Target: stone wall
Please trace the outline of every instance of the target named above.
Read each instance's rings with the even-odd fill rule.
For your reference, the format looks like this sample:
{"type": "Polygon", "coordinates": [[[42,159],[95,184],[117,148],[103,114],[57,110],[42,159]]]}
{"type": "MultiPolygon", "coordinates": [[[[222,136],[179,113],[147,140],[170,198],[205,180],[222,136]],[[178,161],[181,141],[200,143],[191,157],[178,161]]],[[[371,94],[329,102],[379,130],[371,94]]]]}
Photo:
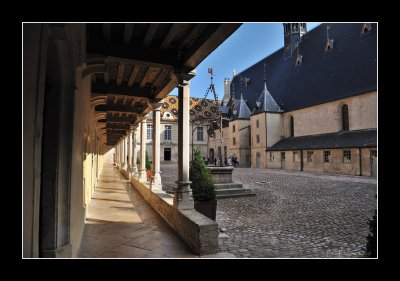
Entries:
{"type": "Polygon", "coordinates": [[[173,207],[173,197],[165,192],[153,192],[146,186],[142,184],[134,178],[132,178],[131,182],[133,186],[143,197],[160,215],[188,245],[196,254],[200,255],[213,254],[218,252],[218,224],[214,221],[193,209],[189,210],[178,210],[173,207]]]}
{"type": "Polygon", "coordinates": [[[250,124],[250,120],[234,120],[229,123],[229,144],[230,142],[229,151],[229,156],[236,156],[239,163],[239,167],[250,167],[251,163],[251,144],[249,142],[251,135],[250,124]],[[235,138],[235,145],[233,142],[233,138],[235,138]],[[235,127],[235,131],[233,131],[233,127],[235,127]],[[248,156],[248,162],[246,156],[248,156]]]}
{"type": "Polygon", "coordinates": [[[60,120],[52,120],[52,128],[58,129],[50,131],[60,139],[54,138],[54,158],[58,159],[56,168],[58,179],[56,183],[57,195],[51,194],[53,190],[49,190],[46,204],[55,208],[45,214],[51,219],[45,223],[57,226],[53,228],[46,228],[44,239],[49,245],[41,255],[49,257],[76,257],[79,249],[85,222],[86,208],[90,201],[103,161],[102,157],[109,149],[100,145],[96,136],[90,99],[91,95],[90,76],[82,77],[83,61],[86,53],[85,38],[85,24],[66,24],[63,28],[46,24],[24,24],[24,133],[24,137],[23,214],[23,257],[39,257],[39,244],[40,236],[39,211],[42,203],[40,199],[42,166],[42,140],[44,125],[43,112],[47,112],[45,108],[45,89],[46,71],[52,71],[46,68],[47,57],[51,58],[47,65],[61,69],[59,80],[51,81],[63,90],[60,93],[60,120]],[[50,57],[48,48],[50,40],[54,40],[57,52],[57,60],[50,57]],[[65,34],[65,37],[50,36],[51,29],[58,29],[58,34],[65,34]]]}
{"type": "Polygon", "coordinates": [[[344,104],[348,104],[349,116],[349,129],[352,130],[368,129],[377,127],[377,94],[376,91],[367,93],[343,99],[322,104],[305,108],[284,113],[282,117],[284,121],[283,128],[284,137],[290,137],[290,116],[293,116],[294,120],[294,137],[300,136],[338,132],[338,131],[342,130],[342,118],[341,109],[344,104]]]}
{"type": "MultiPolygon", "coordinates": [[[[351,158],[350,163],[344,163],[343,154],[344,149],[304,150],[303,153],[303,171],[309,172],[332,173],[352,175],[360,175],[360,150],[357,148],[352,148],[350,149],[345,149],[351,151],[351,158]],[[324,162],[324,151],[330,151],[329,162],[324,162]],[[312,151],[312,161],[308,163],[307,154],[308,151],[312,151]]],[[[301,167],[300,150],[297,151],[273,151],[274,161],[270,163],[269,158],[270,152],[267,153],[267,168],[274,169],[281,169],[282,164],[281,161],[281,152],[285,152],[286,159],[285,160],[285,170],[301,171],[301,167]],[[294,156],[294,152],[297,152],[297,157],[294,156]]],[[[362,176],[371,176],[371,150],[376,150],[372,148],[361,148],[361,158],[362,176]]]]}

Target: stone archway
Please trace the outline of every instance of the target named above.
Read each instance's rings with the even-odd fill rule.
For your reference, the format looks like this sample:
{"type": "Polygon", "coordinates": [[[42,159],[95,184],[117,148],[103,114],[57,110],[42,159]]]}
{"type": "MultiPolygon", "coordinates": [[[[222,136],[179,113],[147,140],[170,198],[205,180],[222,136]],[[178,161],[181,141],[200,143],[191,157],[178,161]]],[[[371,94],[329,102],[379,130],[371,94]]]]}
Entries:
{"type": "Polygon", "coordinates": [[[38,243],[39,257],[71,257],[70,236],[70,183],[72,138],[74,95],[74,73],[72,53],[67,40],[59,40],[49,37],[48,39],[44,78],[43,111],[41,157],[40,197],[39,202],[38,243]]]}

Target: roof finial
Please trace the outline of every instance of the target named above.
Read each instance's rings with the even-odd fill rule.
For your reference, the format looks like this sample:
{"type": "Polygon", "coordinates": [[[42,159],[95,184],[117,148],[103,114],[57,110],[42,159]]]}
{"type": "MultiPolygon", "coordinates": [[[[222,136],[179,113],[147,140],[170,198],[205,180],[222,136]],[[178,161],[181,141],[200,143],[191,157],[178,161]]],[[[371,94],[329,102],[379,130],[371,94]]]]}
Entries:
{"type": "Polygon", "coordinates": [[[328,43],[329,41],[329,32],[330,26],[326,26],[327,38],[328,43]]]}
{"type": "Polygon", "coordinates": [[[264,82],[264,89],[268,88],[266,86],[266,63],[264,60],[264,80],[263,78],[264,82]]]}
{"type": "Polygon", "coordinates": [[[234,69],[233,67],[232,76],[232,81],[233,79],[236,75],[235,67],[234,69]]]}
{"type": "Polygon", "coordinates": [[[299,44],[298,42],[296,47],[298,48],[296,48],[297,52],[297,58],[299,58],[299,44]]]}
{"type": "Polygon", "coordinates": [[[266,63],[264,60],[264,81],[266,81],[266,63]]]}

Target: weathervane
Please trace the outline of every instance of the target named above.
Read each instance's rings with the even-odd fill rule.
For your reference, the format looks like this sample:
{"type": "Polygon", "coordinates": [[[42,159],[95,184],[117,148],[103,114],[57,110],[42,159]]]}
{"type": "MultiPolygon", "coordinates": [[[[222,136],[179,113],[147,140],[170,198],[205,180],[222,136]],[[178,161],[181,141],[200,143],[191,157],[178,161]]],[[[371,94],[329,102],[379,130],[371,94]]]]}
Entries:
{"type": "MultiPolygon", "coordinates": [[[[208,72],[211,76],[211,81],[209,86],[207,89],[203,99],[205,100],[211,90],[214,96],[214,102],[216,110],[215,114],[214,115],[211,119],[209,123],[209,127],[207,130],[208,136],[215,139],[216,137],[215,130],[219,128],[220,134],[221,146],[222,148],[222,141],[223,143],[222,134],[222,115],[219,110],[219,107],[218,94],[216,93],[213,81],[213,68],[209,67],[208,72]]],[[[223,165],[222,156],[221,154],[220,157],[220,163],[221,167],[223,165]]]]}

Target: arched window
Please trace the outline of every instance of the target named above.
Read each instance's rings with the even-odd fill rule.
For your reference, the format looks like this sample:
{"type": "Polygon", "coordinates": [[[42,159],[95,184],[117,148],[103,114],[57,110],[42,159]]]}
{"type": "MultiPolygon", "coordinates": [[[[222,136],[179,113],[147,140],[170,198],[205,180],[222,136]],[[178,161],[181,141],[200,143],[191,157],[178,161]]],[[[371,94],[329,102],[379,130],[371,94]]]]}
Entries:
{"type": "Polygon", "coordinates": [[[292,115],[290,118],[290,137],[294,137],[294,119],[292,115]]]}
{"type": "Polygon", "coordinates": [[[348,111],[348,107],[346,104],[342,106],[342,128],[344,131],[348,131],[349,129],[349,118],[348,111]]]}

